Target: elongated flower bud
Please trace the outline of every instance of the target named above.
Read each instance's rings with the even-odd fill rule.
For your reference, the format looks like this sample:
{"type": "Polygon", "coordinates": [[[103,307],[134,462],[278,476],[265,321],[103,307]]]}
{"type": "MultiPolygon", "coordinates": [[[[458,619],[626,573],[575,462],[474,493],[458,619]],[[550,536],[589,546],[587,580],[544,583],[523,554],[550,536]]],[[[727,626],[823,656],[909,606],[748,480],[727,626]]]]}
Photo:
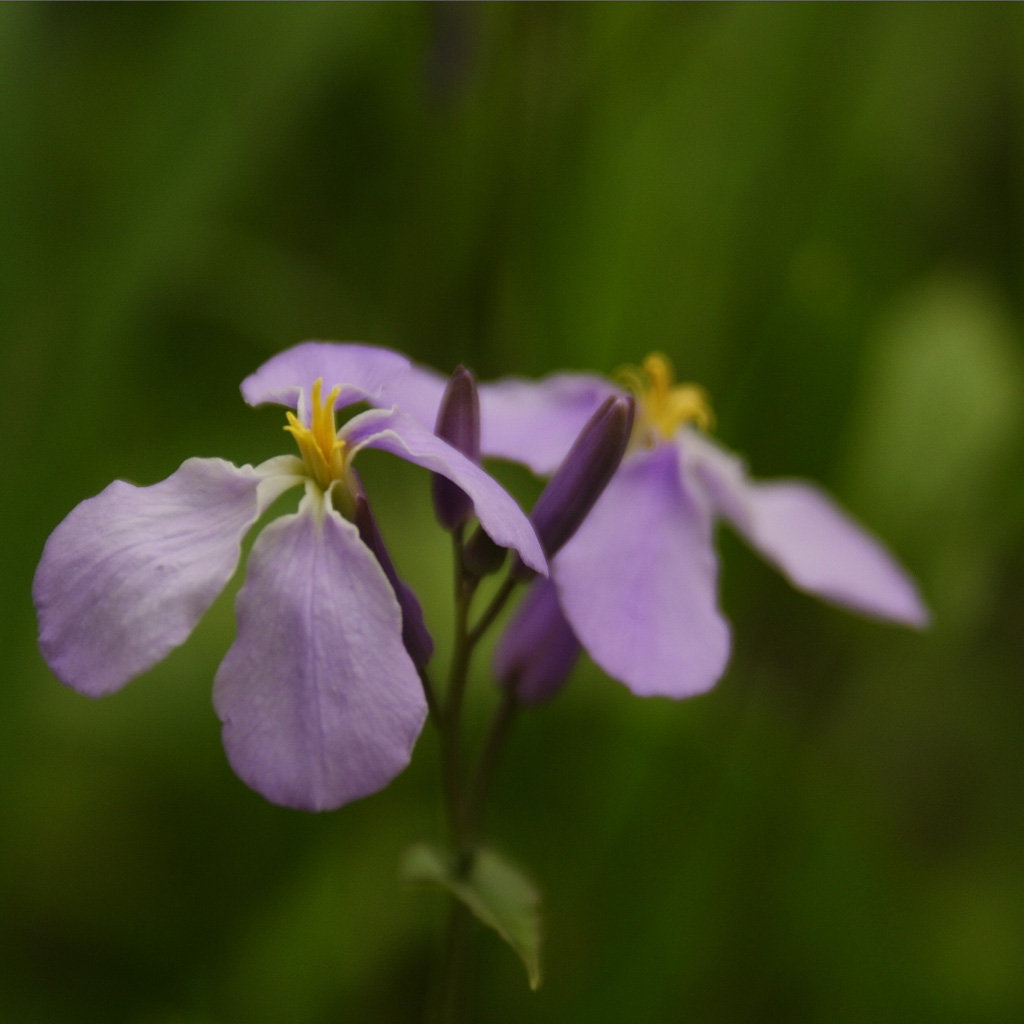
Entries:
{"type": "Polygon", "coordinates": [[[634,401],[631,397],[610,396],[598,409],[584,427],[573,446],[538,498],[529,517],[547,557],[551,559],[574,534],[607,485],[622,459],[631,432],[634,414],[634,401]]]}
{"type": "Polygon", "coordinates": [[[417,670],[425,667],[433,652],[433,641],[425,625],[421,609],[417,599],[410,588],[398,576],[361,487],[356,497],[354,521],[363,542],[372,551],[391,585],[399,604],[402,614],[402,641],[417,670]]]}
{"type": "Polygon", "coordinates": [[[537,579],[530,586],[498,641],[493,658],[493,671],[499,685],[512,691],[520,703],[534,705],[551,698],[564,684],[581,650],[581,646],[560,608],[554,585],[548,579],[537,579]]]}
{"type": "MultiPolygon", "coordinates": [[[[475,379],[470,371],[460,365],[452,374],[441,401],[435,428],[435,434],[477,464],[480,460],[480,408],[475,379]]],[[[464,524],[473,516],[473,502],[455,483],[435,473],[432,480],[432,495],[436,517],[443,528],[451,532],[464,524]]]]}

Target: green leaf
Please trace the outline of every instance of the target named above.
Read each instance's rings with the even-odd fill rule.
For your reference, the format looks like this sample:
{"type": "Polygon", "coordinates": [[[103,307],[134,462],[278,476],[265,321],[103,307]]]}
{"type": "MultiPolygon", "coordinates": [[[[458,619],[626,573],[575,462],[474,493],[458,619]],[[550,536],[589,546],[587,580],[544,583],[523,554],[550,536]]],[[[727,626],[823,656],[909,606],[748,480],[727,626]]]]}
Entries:
{"type": "Polygon", "coordinates": [[[541,933],[539,893],[532,881],[520,871],[491,850],[483,849],[477,851],[467,873],[461,874],[455,870],[454,858],[433,844],[421,843],[409,849],[403,859],[400,870],[401,879],[408,884],[443,889],[465,904],[480,921],[494,930],[512,947],[524,964],[531,989],[538,989],[541,979],[540,956],[541,933]]]}

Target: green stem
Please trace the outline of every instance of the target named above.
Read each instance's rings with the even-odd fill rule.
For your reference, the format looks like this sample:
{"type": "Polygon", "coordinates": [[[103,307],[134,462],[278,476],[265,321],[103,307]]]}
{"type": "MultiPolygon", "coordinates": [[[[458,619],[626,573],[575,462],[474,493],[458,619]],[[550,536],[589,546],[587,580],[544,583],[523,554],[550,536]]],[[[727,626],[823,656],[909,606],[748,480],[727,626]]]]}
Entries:
{"type": "Polygon", "coordinates": [[[441,720],[441,711],[436,692],[428,673],[425,667],[418,670],[427,705],[429,716],[436,726],[440,728],[441,720]]]}
{"type": "Polygon", "coordinates": [[[450,841],[460,861],[466,853],[462,783],[462,754],[461,719],[470,662],[474,645],[469,638],[469,610],[478,583],[464,572],[462,531],[458,530],[453,535],[453,553],[455,612],[453,653],[443,711],[439,716],[443,783],[450,841]]]}
{"type": "Polygon", "coordinates": [[[451,906],[446,935],[440,996],[440,1024],[454,1024],[459,1018],[460,1004],[466,960],[467,935],[471,924],[469,911],[462,903],[456,900],[451,906]]]}
{"type": "MultiPolygon", "coordinates": [[[[477,621],[470,627],[470,610],[479,580],[465,571],[462,529],[453,532],[454,604],[454,642],[447,690],[441,704],[425,672],[421,674],[429,708],[439,732],[443,796],[451,849],[455,859],[454,870],[462,877],[467,876],[472,868],[476,837],[487,791],[517,704],[514,693],[504,692],[481,753],[475,785],[471,794],[467,795],[464,773],[461,728],[464,699],[472,657],[476,647],[504,607],[519,581],[511,570],[477,621]]],[[[466,957],[467,931],[471,923],[468,909],[456,900],[452,908],[445,947],[441,995],[441,1022],[452,1024],[457,1020],[466,957]]]]}
{"type": "MultiPolygon", "coordinates": [[[[447,689],[442,707],[435,702],[434,718],[439,734],[443,798],[450,846],[455,853],[459,870],[467,870],[471,863],[464,827],[461,730],[462,709],[473,645],[468,642],[468,626],[470,606],[477,582],[465,574],[463,554],[463,531],[459,529],[453,532],[454,607],[454,642],[447,689]]],[[[452,904],[444,947],[440,993],[439,1020],[442,1024],[453,1024],[457,1021],[465,964],[469,915],[465,906],[457,900],[452,904]]]]}
{"type": "Polygon", "coordinates": [[[510,571],[487,607],[473,627],[468,633],[467,640],[470,646],[470,653],[500,613],[520,581],[510,571]]]}
{"type": "Polygon", "coordinates": [[[467,838],[471,844],[475,844],[483,814],[486,797],[495,773],[500,755],[519,706],[514,688],[504,688],[498,705],[493,716],[488,734],[480,755],[475,784],[465,818],[465,827],[467,838]]]}

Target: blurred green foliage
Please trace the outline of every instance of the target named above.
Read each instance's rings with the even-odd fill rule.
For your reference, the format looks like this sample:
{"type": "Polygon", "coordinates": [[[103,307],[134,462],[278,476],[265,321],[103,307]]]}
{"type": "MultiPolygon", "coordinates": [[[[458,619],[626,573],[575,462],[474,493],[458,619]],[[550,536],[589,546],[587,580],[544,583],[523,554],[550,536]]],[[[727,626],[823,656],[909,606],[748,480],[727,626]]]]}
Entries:
{"type": "MultiPolygon", "coordinates": [[[[530,994],[514,956],[480,931],[467,1019],[503,1021],[1015,1022],[1024,1018],[1024,499],[1022,443],[1024,269],[1024,10],[1018,5],[628,5],[5,5],[0,8],[0,409],[4,453],[0,748],[0,1019],[17,1023],[190,1024],[417,1020],[432,983],[443,905],[395,883],[402,850],[439,829],[434,740],[427,728],[410,769],[383,793],[330,815],[306,816],[267,805],[229,773],[208,699],[212,676],[232,634],[231,593],[220,599],[188,644],[122,694],[93,704],[57,685],[36,653],[29,581],[45,537],[72,506],[116,477],[154,483],[193,453],[252,463],[286,449],[279,413],[246,409],[236,384],[271,353],[309,336],[389,344],[446,370],[462,360],[484,377],[576,367],[608,371],[660,348],[714,396],[722,440],[748,455],[756,473],[816,476],[890,543],[921,582],[936,624],[921,636],[862,622],[796,594],[729,535],[721,537],[723,600],[735,630],[734,662],[714,692],[692,702],[640,701],[584,664],[558,702],[521,720],[496,787],[490,837],[540,880],[547,907],[545,987],[530,994]]],[[[424,474],[369,455],[361,468],[397,563],[421,593],[445,656],[447,545],[430,520],[424,474]]],[[[472,720],[481,725],[492,699],[481,663],[472,720]]],[[[502,471],[528,501],[525,475],[502,471]]]]}

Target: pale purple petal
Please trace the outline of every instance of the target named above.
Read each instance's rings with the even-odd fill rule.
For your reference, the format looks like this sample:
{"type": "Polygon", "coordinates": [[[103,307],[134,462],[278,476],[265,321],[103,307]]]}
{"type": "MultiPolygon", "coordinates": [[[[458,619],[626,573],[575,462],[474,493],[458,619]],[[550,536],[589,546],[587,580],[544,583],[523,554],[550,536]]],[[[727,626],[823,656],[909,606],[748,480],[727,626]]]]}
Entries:
{"type": "Polygon", "coordinates": [[[116,480],[98,495],[79,504],[50,535],[35,575],[32,592],[39,623],[39,648],[53,672],[63,683],[91,697],[111,693],[162,659],[184,641],[235,570],[244,533],[290,480],[216,459],[189,459],[166,480],[144,488],[116,480]]]}
{"type": "MultiPolygon", "coordinates": [[[[241,391],[247,404],[277,403],[296,409],[319,377],[323,382],[321,395],[325,397],[335,385],[341,385],[341,390],[334,404],[335,410],[359,401],[374,402],[389,381],[405,373],[411,365],[406,357],[395,351],[363,344],[307,341],[286,350],[273,357],[242,382],[241,391]]],[[[300,420],[304,420],[304,410],[300,409],[300,420]]]]}
{"type": "MultiPolygon", "coordinates": [[[[524,464],[538,474],[547,475],[557,468],[590,417],[607,397],[623,392],[603,378],[580,373],[560,373],[535,381],[511,377],[478,386],[481,409],[481,451],[484,456],[503,458],[524,464]]],[[[374,405],[392,404],[424,426],[433,429],[447,378],[427,368],[413,365],[409,372],[392,380],[374,405]]]]}
{"type": "Polygon", "coordinates": [[[327,507],[321,515],[307,496],[298,513],[275,520],[259,536],[250,555],[245,582],[236,600],[237,636],[219,668],[214,685],[214,706],[223,723],[223,741],[231,767],[248,785],[274,803],[306,810],[328,810],[381,789],[407,765],[427,711],[420,681],[402,641],[401,611],[385,574],[353,525],[327,507]]]}
{"type": "Polygon", "coordinates": [[[490,537],[501,546],[516,550],[526,565],[546,575],[546,560],[533,528],[524,514],[507,492],[479,467],[411,417],[394,410],[370,410],[352,419],[341,429],[340,436],[354,449],[369,447],[389,452],[450,479],[466,492],[472,500],[477,518],[490,537]]]}
{"type": "Polygon", "coordinates": [[[796,587],[828,601],[870,616],[920,628],[928,624],[928,613],[911,579],[880,543],[818,488],[800,481],[754,482],[747,477],[740,461],[703,438],[690,434],[681,440],[682,459],[692,477],[704,487],[716,513],[727,519],[764,557],[774,564],[796,587]]]}
{"type": "Polygon", "coordinates": [[[496,644],[493,660],[493,674],[501,686],[513,689],[516,698],[523,704],[534,705],[553,697],[564,684],[580,653],[581,646],[561,610],[555,588],[550,580],[540,578],[533,581],[496,644]]]}
{"type": "Polygon", "coordinates": [[[706,508],[683,487],[676,452],[672,445],[661,445],[652,451],[629,454],[584,523],[554,560],[552,573],[566,617],[588,653],[600,667],[641,696],[658,695],[683,698],[709,689],[722,674],[729,655],[729,629],[716,604],[716,562],[711,543],[711,524],[706,508]]]}
{"type": "Polygon", "coordinates": [[[481,420],[481,449],[484,455],[502,458],[521,463],[540,475],[547,475],[557,468],[592,415],[608,396],[624,393],[602,378],[585,374],[561,373],[537,381],[509,378],[480,386],[481,420]]]}
{"type": "Polygon", "coordinates": [[[419,422],[423,426],[433,431],[442,399],[450,378],[430,368],[413,363],[406,372],[391,379],[376,398],[371,399],[371,404],[381,408],[396,407],[419,422]]]}

